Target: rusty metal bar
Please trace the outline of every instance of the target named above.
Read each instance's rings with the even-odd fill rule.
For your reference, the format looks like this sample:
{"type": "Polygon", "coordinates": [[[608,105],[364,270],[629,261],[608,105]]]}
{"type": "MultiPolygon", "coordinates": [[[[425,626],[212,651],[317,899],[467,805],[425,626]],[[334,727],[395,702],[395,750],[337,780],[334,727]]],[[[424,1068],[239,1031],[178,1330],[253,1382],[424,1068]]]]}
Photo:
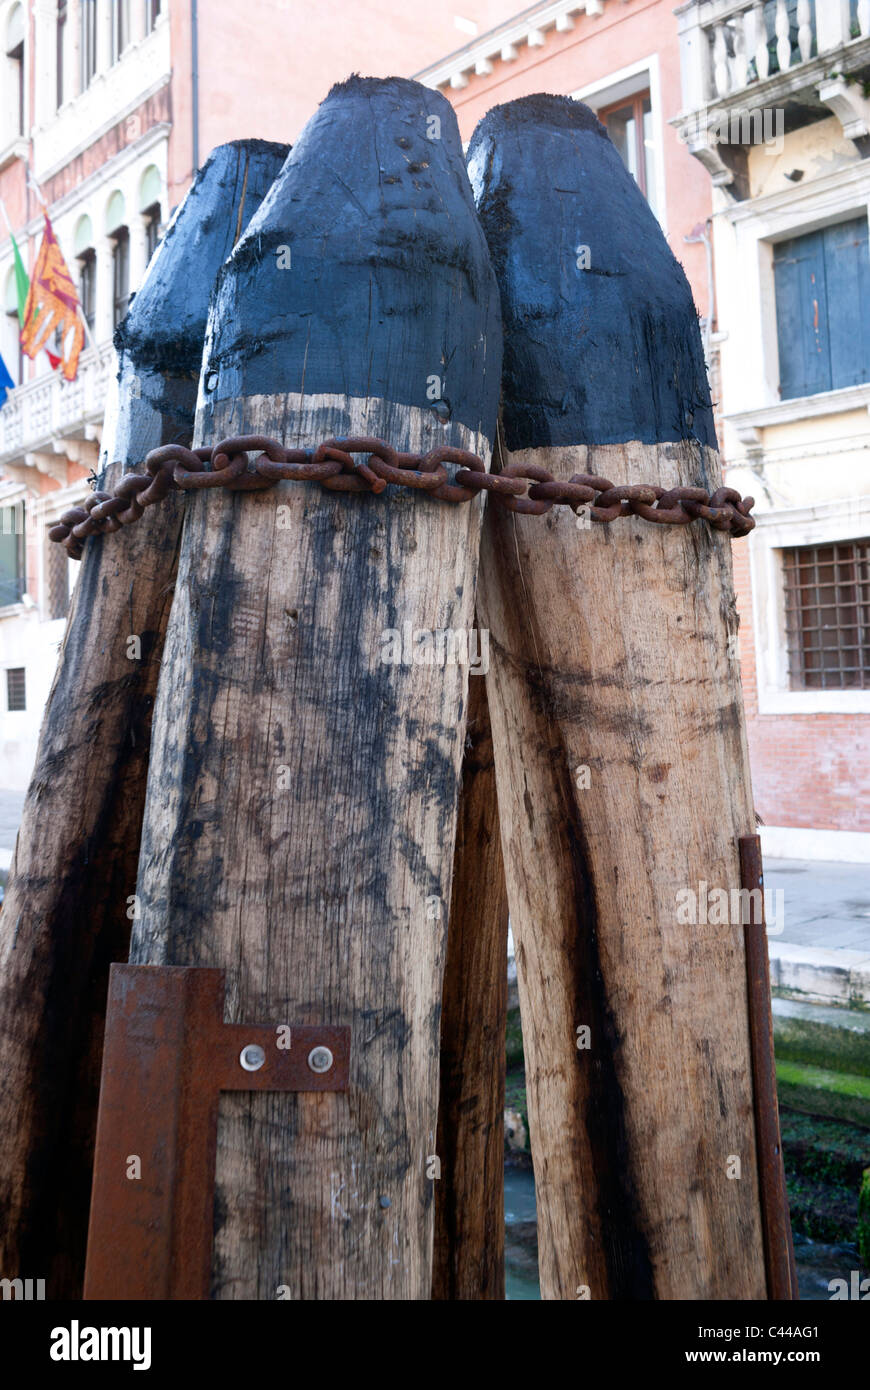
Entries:
{"type": "Polygon", "coordinates": [[[748,920],[744,923],[757,1154],[768,1293],[770,1300],[796,1300],[798,1296],[797,1281],[780,1134],[775,1067],[768,950],[764,914],[763,873],[760,840],[758,834],[739,837],[741,887],[750,893],[748,920]]]}
{"type": "Polygon", "coordinates": [[[223,1021],[224,971],[202,967],[111,966],[84,1291],[85,1300],[208,1300],[212,1259],[214,1190],[219,1096],[221,1091],[346,1091],[349,1077],[350,1028],[323,1025],[229,1024],[223,1021]]]}

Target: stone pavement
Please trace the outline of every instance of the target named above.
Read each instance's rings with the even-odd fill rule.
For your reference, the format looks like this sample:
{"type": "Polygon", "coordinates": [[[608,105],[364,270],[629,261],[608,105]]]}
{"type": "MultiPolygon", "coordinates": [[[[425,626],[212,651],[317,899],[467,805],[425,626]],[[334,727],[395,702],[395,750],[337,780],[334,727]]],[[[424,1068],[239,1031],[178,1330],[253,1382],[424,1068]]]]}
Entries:
{"type": "Polygon", "coordinates": [[[777,992],[814,1002],[870,1008],[870,865],[768,859],[764,866],[766,891],[782,890],[782,932],[769,937],[772,988],[777,992]]]}

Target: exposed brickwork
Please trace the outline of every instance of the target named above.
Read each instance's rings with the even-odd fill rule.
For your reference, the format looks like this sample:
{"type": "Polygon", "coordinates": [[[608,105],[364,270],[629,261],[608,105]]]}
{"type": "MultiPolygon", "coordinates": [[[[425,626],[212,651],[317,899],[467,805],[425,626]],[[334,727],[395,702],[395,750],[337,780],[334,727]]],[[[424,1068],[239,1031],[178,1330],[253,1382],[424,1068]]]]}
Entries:
{"type": "Polygon", "coordinates": [[[866,793],[870,779],[870,714],[759,715],[758,710],[755,651],[748,546],[739,542],[733,546],[734,572],[740,618],[739,645],[755,804],[762,821],[769,825],[870,832],[870,799],[866,793]]]}

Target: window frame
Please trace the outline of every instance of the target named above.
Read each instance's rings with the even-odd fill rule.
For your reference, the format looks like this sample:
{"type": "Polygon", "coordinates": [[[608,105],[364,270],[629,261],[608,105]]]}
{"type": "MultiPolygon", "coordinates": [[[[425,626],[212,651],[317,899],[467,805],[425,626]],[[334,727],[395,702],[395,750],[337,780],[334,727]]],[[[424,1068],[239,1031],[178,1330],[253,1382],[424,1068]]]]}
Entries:
{"type": "Polygon", "coordinates": [[[756,513],[756,527],[748,538],[755,652],[755,670],[759,715],[816,714],[870,714],[870,689],[792,689],[790,685],[786,627],[783,551],[794,547],[819,546],[865,538],[870,532],[870,496],[856,496],[827,503],[756,513]]]}
{"type": "Polygon", "coordinates": [[[64,102],[65,76],[65,61],[66,41],[69,18],[69,7],[68,0],[58,0],[56,18],[56,110],[60,110],[64,102]]]}
{"type": "Polygon", "coordinates": [[[97,69],[97,0],[80,0],[80,90],[85,92],[96,75],[97,69]]]}
{"type": "Polygon", "coordinates": [[[25,45],[23,40],[6,54],[7,58],[16,65],[17,73],[17,106],[15,138],[19,139],[26,136],[26,89],[24,56],[25,58],[25,45]]]}
{"type": "Polygon", "coordinates": [[[644,116],[643,105],[648,99],[652,115],[652,91],[647,87],[597,109],[598,118],[607,130],[607,117],[628,107],[632,108],[632,115],[635,125],[635,157],[638,174],[636,181],[645,198],[650,202],[647,173],[646,147],[644,133],[644,116]]]}
{"type": "Polygon", "coordinates": [[[111,65],[118,63],[132,42],[132,30],[130,6],[130,0],[110,0],[111,8],[111,65]]]}
{"type": "MultiPolygon", "coordinates": [[[[852,223],[863,223],[865,229],[868,266],[867,275],[870,284],[870,216],[866,207],[853,215],[834,219],[812,229],[801,229],[791,236],[778,238],[771,242],[771,267],[776,348],[776,391],[778,400],[783,404],[798,400],[807,400],[828,395],[836,391],[858,390],[870,387],[870,362],[867,363],[867,374],[861,382],[834,381],[834,343],[842,356],[842,345],[839,339],[832,339],[832,326],[839,323],[838,313],[832,307],[829,291],[836,249],[835,244],[826,242],[826,234],[848,227],[852,223]],[[820,389],[784,395],[782,391],[785,365],[783,361],[783,335],[780,331],[780,309],[782,305],[777,288],[777,265],[782,263],[779,254],[784,247],[793,247],[792,255],[796,255],[798,243],[807,243],[813,238],[820,239],[818,255],[823,272],[820,277],[822,281],[818,294],[823,306],[823,318],[820,322],[819,343],[824,345],[824,364],[831,376],[831,382],[820,389]]],[[[865,353],[870,353],[870,348],[865,348],[865,353]]]]}
{"type": "Polygon", "coordinates": [[[129,306],[130,294],[130,237],[128,225],[124,224],[116,228],[111,235],[112,246],[112,330],[118,326],[126,314],[129,306]],[[126,285],[123,293],[119,295],[118,290],[119,267],[123,264],[125,272],[126,285]]]}
{"type": "Polygon", "coordinates": [[[870,690],[870,536],[836,540],[825,544],[782,548],[781,552],[786,618],[786,641],[790,690],[870,690]],[[854,580],[847,579],[842,572],[843,564],[856,567],[854,580]],[[843,598],[842,589],[854,589],[854,601],[843,598]],[[854,622],[847,622],[843,615],[851,609],[855,612],[854,622]],[[837,553],[841,548],[854,553],[843,557],[837,553]],[[831,571],[831,580],[822,579],[822,571],[831,571]],[[845,637],[854,633],[855,643],[846,643],[845,637]],[[851,673],[859,677],[855,682],[844,679],[851,673]],[[826,551],[831,551],[830,561],[821,558],[826,551]],[[862,621],[862,610],[866,610],[867,622],[862,621]],[[857,546],[863,549],[863,556],[857,553],[857,546]]]}
{"type": "Polygon", "coordinates": [[[96,253],[94,247],[87,247],[76,257],[79,269],[78,284],[79,300],[83,315],[93,338],[95,330],[96,308],[96,286],[97,264],[96,253]],[[85,294],[87,283],[89,294],[85,294]],[[91,301],[88,309],[88,300],[91,301]]]}
{"type": "Polygon", "coordinates": [[[744,453],[743,443],[753,432],[766,426],[870,404],[870,385],[781,400],[779,393],[779,363],[773,261],[775,244],[862,215],[870,215],[870,160],[856,162],[831,174],[724,207],[718,215],[731,226],[734,240],[726,256],[714,256],[718,326],[721,337],[721,382],[722,416],[726,432],[724,453],[736,467],[744,453]],[[738,281],[743,288],[737,309],[728,288],[738,281]],[[848,404],[839,404],[839,396],[849,395],[848,404]]]}
{"type": "MultiPolygon", "coordinates": [[[[21,603],[27,588],[26,517],[25,502],[22,495],[0,502],[0,541],[11,536],[15,536],[15,574],[10,582],[17,588],[17,592],[7,597],[0,586],[0,614],[10,610],[17,610],[21,603]],[[6,524],[3,514],[8,511],[16,514],[11,530],[6,524]],[[16,524],[20,516],[20,525],[16,524]]],[[[0,585],[5,584],[5,580],[0,579],[0,585]]]]}
{"type": "Polygon", "coordinates": [[[27,666],[5,666],[5,689],[4,693],[6,714],[22,714],[27,713],[27,666]],[[11,676],[21,674],[22,704],[13,706],[11,702],[11,676]]]}
{"type": "Polygon", "coordinates": [[[155,202],[141,212],[141,214],[145,229],[146,266],[149,263],[159,243],[162,214],[159,202],[155,202]]]}

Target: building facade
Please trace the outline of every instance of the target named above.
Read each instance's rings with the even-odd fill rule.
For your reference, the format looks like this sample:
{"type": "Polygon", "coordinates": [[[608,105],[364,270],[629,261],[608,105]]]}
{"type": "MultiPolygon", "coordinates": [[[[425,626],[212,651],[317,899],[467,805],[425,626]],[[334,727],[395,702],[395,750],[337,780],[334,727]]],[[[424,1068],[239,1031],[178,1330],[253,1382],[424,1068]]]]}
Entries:
{"type": "Polygon", "coordinates": [[[170,124],[170,28],[163,0],[115,5],[98,0],[7,2],[0,5],[3,73],[0,109],[0,191],[6,219],[0,242],[0,353],[16,385],[0,411],[0,755],[3,786],[23,789],[29,780],[42,713],[53,674],[77,566],[47,539],[47,530],[65,509],[86,496],[88,474],[97,464],[106,397],[115,368],[112,333],[142,275],[166,215],[170,124]],[[21,354],[11,227],[25,265],[31,271],[43,233],[42,199],[77,287],[88,329],[76,379],[67,383],[42,351],[34,362],[21,354]]]}
{"type": "Polygon", "coordinates": [[[748,546],[734,548],[741,618],[741,654],[756,798],[769,851],[790,857],[870,861],[870,347],[870,99],[870,1],[860,0],[777,0],[773,5],[694,0],[676,11],[681,45],[682,109],[673,126],[711,177],[717,328],[721,373],[721,441],[729,483],[756,496],[757,527],[748,546]]]}

